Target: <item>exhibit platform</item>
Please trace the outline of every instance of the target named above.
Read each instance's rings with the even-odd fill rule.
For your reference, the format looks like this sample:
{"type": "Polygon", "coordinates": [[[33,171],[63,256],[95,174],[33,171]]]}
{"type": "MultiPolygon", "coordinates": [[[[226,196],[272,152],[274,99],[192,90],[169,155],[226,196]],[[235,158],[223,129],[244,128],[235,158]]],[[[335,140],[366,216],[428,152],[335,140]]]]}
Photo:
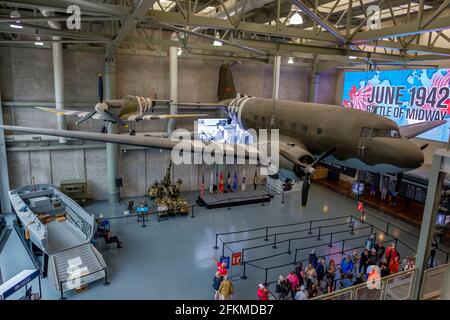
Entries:
{"type": "Polygon", "coordinates": [[[253,190],[235,192],[221,193],[211,193],[207,192],[204,196],[198,196],[197,202],[200,206],[204,206],[208,209],[236,206],[249,204],[262,203],[270,202],[274,195],[269,189],[265,188],[253,190]]]}

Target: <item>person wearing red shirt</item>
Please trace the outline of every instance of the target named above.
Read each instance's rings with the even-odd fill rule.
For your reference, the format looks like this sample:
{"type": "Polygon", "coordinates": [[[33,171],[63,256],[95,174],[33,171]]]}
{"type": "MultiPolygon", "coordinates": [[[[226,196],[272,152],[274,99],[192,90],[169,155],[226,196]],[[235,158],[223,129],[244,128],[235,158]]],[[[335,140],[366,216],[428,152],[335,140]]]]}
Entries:
{"type": "Polygon", "coordinates": [[[257,292],[258,300],[269,300],[269,294],[268,290],[263,284],[259,284],[259,286],[257,292]]]}
{"type": "Polygon", "coordinates": [[[397,273],[399,269],[399,260],[398,256],[395,256],[393,260],[391,261],[389,265],[390,273],[391,274],[397,273]]]}
{"type": "Polygon", "coordinates": [[[227,271],[225,262],[220,263],[217,259],[213,258],[213,259],[215,262],[217,266],[217,272],[221,275],[219,276],[223,276],[227,275],[227,271]]]}

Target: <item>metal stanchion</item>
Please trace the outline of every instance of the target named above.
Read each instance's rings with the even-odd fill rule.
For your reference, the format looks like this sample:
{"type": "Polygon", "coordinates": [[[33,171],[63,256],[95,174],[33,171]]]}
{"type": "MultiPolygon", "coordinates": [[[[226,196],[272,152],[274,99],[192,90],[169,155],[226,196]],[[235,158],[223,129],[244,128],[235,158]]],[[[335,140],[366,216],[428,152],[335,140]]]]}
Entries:
{"type": "Polygon", "coordinates": [[[222,244],[222,253],[221,257],[225,257],[224,254],[225,243],[223,241],[222,244]]]}
{"type": "Polygon", "coordinates": [[[195,218],[194,210],[194,206],[192,206],[191,209],[192,209],[191,214],[191,218],[195,218]]]}
{"type": "Polygon", "coordinates": [[[373,234],[374,227],[375,226],[371,225],[371,230],[370,234],[373,234]]]}
{"type": "Polygon", "coordinates": [[[64,298],[63,288],[62,283],[63,285],[63,281],[60,281],[60,300],[66,300],[65,296],[64,298]]]}
{"type": "Polygon", "coordinates": [[[320,235],[321,237],[321,227],[319,227],[319,231],[317,240],[321,240],[320,235]]]}
{"type": "Polygon", "coordinates": [[[109,286],[110,284],[108,281],[108,277],[107,268],[104,269],[105,275],[105,280],[103,284],[103,286],[109,286]]]}
{"type": "Polygon", "coordinates": [[[297,251],[299,250],[295,249],[294,263],[292,264],[296,264],[297,260],[297,251]]]}
{"type": "Polygon", "coordinates": [[[244,263],[245,249],[246,248],[243,248],[241,256],[241,260],[240,264],[243,265],[244,263]]]}
{"type": "Polygon", "coordinates": [[[352,223],[351,230],[350,234],[354,235],[354,220],[352,223]]]}
{"type": "Polygon", "coordinates": [[[228,201],[228,210],[231,210],[231,198],[229,198],[228,201]]]}
{"type": "Polygon", "coordinates": [[[387,222],[386,232],[384,233],[389,234],[389,228],[390,224],[391,223],[387,222]]]}
{"type": "Polygon", "coordinates": [[[268,241],[268,231],[269,227],[266,227],[266,233],[264,241],[268,241]]]}
{"type": "Polygon", "coordinates": [[[145,213],[143,213],[142,216],[142,223],[141,227],[146,227],[145,220],[145,213]]]}
{"type": "Polygon", "coordinates": [[[310,221],[309,231],[308,234],[312,234],[312,221],[310,221]]]}
{"type": "Polygon", "coordinates": [[[291,239],[289,239],[288,243],[288,247],[287,254],[292,254],[291,249],[291,239]]]}
{"type": "Polygon", "coordinates": [[[272,248],[276,249],[277,248],[276,244],[277,234],[275,234],[274,237],[274,243],[272,247],[272,248]]]}
{"type": "Polygon", "coordinates": [[[286,203],[285,202],[285,194],[283,190],[282,195],[282,204],[286,203]]]}
{"type": "Polygon", "coordinates": [[[345,240],[342,241],[342,245],[341,254],[345,253],[344,252],[345,242],[345,240]]]}
{"type": "Polygon", "coordinates": [[[351,228],[353,221],[353,216],[350,216],[349,228],[351,228]]]}
{"type": "Polygon", "coordinates": [[[217,250],[219,248],[218,245],[218,234],[216,234],[215,245],[213,248],[217,250]]]}
{"type": "Polygon", "coordinates": [[[243,269],[243,276],[242,274],[241,279],[245,280],[245,279],[249,278],[246,276],[246,262],[244,262],[243,269]]]}
{"type": "Polygon", "coordinates": [[[333,237],[333,233],[331,233],[330,237],[330,241],[328,246],[331,247],[333,247],[332,242],[333,237]]]}
{"type": "Polygon", "coordinates": [[[262,200],[262,206],[265,206],[265,198],[264,200],[265,196],[264,194],[262,197],[263,202],[262,200]]]}
{"type": "Polygon", "coordinates": [[[267,280],[268,276],[268,270],[266,267],[265,271],[265,275],[264,286],[267,286],[268,284],[267,280]]]}

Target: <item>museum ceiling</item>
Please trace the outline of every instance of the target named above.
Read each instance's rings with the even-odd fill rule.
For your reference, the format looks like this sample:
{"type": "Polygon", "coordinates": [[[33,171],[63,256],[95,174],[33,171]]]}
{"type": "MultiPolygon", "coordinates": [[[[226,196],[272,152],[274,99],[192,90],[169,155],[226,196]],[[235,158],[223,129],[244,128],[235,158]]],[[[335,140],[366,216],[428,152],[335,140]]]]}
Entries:
{"type": "Polygon", "coordinates": [[[448,59],[450,55],[450,0],[275,0],[157,0],[90,0],[19,0],[15,1],[0,1],[0,45],[33,47],[37,45],[49,47],[52,41],[61,41],[67,49],[80,50],[103,51],[107,48],[115,48],[124,53],[139,53],[151,55],[166,55],[170,46],[179,46],[183,58],[200,56],[206,59],[246,59],[267,62],[275,55],[294,57],[299,64],[315,59],[328,60],[337,64],[344,62],[350,65],[361,64],[402,64],[413,61],[417,63],[430,60],[448,59]],[[74,11],[68,11],[69,5],[76,5],[80,10],[80,29],[74,22],[74,11]]]}

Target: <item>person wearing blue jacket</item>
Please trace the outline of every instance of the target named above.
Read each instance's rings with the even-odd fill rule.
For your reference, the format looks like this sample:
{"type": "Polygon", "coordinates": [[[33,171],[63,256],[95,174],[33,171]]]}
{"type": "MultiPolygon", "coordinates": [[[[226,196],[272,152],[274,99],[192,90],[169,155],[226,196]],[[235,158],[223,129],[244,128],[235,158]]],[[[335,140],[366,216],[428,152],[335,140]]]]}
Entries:
{"type": "Polygon", "coordinates": [[[344,274],[349,275],[347,274],[352,274],[353,270],[353,262],[350,254],[347,254],[342,260],[340,265],[341,273],[344,274]]]}

